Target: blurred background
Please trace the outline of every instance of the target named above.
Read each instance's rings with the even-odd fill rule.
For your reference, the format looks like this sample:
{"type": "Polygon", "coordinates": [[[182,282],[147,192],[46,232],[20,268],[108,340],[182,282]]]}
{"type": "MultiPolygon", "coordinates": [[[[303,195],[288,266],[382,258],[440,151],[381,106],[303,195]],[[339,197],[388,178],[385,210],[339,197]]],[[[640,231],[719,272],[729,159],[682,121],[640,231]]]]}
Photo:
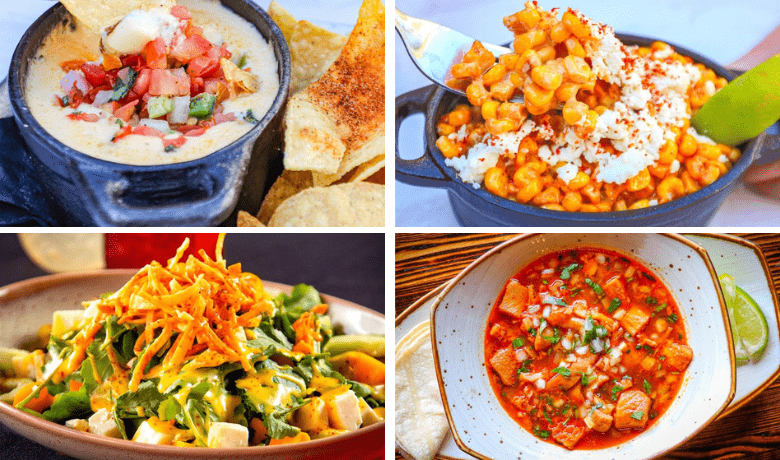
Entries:
{"type": "MultiPolygon", "coordinates": [[[[657,38],[674,45],[680,45],[708,57],[722,65],[728,65],[749,51],[780,24],[780,3],[776,0],[654,0],[539,0],[539,5],[547,10],[555,7],[579,9],[586,16],[613,27],[615,31],[657,38]]],[[[512,41],[512,33],[503,26],[502,18],[523,9],[523,0],[506,0],[475,2],[464,0],[396,0],[396,7],[409,15],[427,19],[455,29],[477,39],[496,44],[503,44],[512,41]]],[[[396,181],[396,226],[458,226],[448,199],[446,189],[412,186],[396,181]]],[[[739,184],[726,200],[711,222],[712,226],[776,225],[780,209],[780,202],[759,196],[739,184]]],[[[396,96],[430,84],[418,71],[408,56],[396,33],[395,42],[396,96]]],[[[405,159],[418,158],[423,151],[423,115],[418,115],[404,123],[397,141],[401,157],[405,159]]]]}
{"type": "MultiPolygon", "coordinates": [[[[310,284],[323,293],[342,298],[384,313],[384,234],[228,234],[225,239],[223,255],[229,265],[240,262],[244,271],[255,273],[263,280],[292,285],[300,283],[310,284]]],[[[191,236],[191,247],[204,248],[212,258],[217,234],[135,234],[131,233],[113,234],[92,233],[84,234],[60,233],[56,234],[37,233],[33,234],[0,234],[0,286],[54,272],[99,269],[107,265],[111,268],[139,268],[154,258],[163,264],[173,255],[185,236],[191,236]]]]}

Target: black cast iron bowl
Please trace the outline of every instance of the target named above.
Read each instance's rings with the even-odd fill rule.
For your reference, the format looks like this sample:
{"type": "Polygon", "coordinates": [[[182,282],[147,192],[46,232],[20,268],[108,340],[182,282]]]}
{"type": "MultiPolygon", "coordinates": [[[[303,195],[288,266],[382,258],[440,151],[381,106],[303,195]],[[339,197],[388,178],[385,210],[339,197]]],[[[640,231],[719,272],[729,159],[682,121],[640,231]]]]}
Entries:
{"type": "MultiPolygon", "coordinates": [[[[729,172],[710,185],[694,193],[666,203],[642,209],[596,213],[553,211],[519,203],[493,195],[483,188],[476,189],[461,180],[454,169],[445,164],[445,159],[435,145],[437,138],[436,125],[441,116],[450,111],[458,104],[469,102],[464,98],[433,85],[400,95],[396,100],[395,125],[396,129],[396,171],[398,180],[413,185],[446,188],[455,213],[460,223],[466,226],[700,226],[706,225],[747,168],[765,147],[780,145],[780,135],[762,134],[740,146],[742,156],[729,172]],[[398,135],[400,126],[405,119],[416,113],[425,114],[424,153],[420,158],[412,160],[401,159],[398,150],[398,135]]],[[[689,56],[696,62],[702,63],[730,81],[734,78],[730,72],[715,62],[683,47],[671,44],[678,53],[689,56]]],[[[629,45],[649,46],[658,39],[618,33],[620,40],[629,45]]]]}
{"type": "Polygon", "coordinates": [[[255,127],[231,144],[200,159],[174,164],[154,166],[127,165],[93,158],[67,146],[46,132],[31,114],[25,98],[25,82],[30,63],[43,40],[57,23],[69,20],[70,16],[62,4],[58,4],[48,10],[30,26],[15,49],[9,71],[9,93],[14,116],[55,209],[60,213],[57,219],[65,225],[100,226],[215,226],[226,220],[237,207],[252,212],[259,209],[269,168],[278,156],[282,138],[282,120],[288,97],[291,68],[290,53],[281,31],[267,13],[248,0],[221,0],[222,4],[255,26],[263,37],[272,44],[278,65],[280,88],[269,110],[255,127]]]}

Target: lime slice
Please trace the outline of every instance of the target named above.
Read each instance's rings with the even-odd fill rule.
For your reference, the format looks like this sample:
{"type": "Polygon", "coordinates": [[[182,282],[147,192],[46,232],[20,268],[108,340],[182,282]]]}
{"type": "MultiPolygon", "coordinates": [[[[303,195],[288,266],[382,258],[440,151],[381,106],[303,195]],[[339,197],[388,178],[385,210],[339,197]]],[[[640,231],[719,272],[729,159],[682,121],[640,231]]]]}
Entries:
{"type": "Polygon", "coordinates": [[[757,362],[762,356],[766,349],[769,335],[768,323],[761,309],[752,297],[734,283],[734,279],[730,275],[724,274],[719,277],[726,302],[732,330],[737,365],[743,365],[750,361],[757,362]]]}
{"type": "Polygon", "coordinates": [[[780,55],[776,55],[737,78],[712,96],[691,119],[691,124],[699,133],[707,136],[719,143],[735,146],[760,134],[780,118],[780,55]]]}

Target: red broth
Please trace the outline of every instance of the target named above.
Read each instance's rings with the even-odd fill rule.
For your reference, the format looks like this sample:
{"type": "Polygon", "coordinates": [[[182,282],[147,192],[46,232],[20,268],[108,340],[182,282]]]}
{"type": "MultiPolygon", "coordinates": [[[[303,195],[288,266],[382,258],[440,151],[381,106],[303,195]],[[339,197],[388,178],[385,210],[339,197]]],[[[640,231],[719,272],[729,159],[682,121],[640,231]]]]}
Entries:
{"type": "Polygon", "coordinates": [[[693,354],[687,342],[684,320],[674,299],[665,285],[640,263],[614,251],[588,247],[551,253],[529,264],[507,282],[491,311],[485,337],[485,355],[493,388],[503,407],[518,424],[538,438],[572,449],[595,449],[609,447],[624,442],[649,428],[668,408],[678,392],[693,354]]]}

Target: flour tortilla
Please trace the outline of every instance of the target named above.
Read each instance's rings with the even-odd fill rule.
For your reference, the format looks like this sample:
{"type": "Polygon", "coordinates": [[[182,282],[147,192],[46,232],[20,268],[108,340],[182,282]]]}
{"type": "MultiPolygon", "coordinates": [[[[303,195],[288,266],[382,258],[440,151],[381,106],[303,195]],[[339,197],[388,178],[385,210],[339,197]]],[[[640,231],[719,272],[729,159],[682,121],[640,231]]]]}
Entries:
{"type": "Polygon", "coordinates": [[[397,440],[402,447],[417,460],[431,460],[436,454],[449,429],[440,394],[435,372],[429,322],[427,321],[417,328],[413,329],[414,338],[406,343],[403,338],[398,345],[403,345],[401,354],[396,360],[396,400],[395,411],[396,421],[395,428],[397,440]]]}
{"type": "Polygon", "coordinates": [[[61,0],[61,2],[72,15],[94,32],[101,32],[104,28],[112,26],[116,24],[125,16],[133,10],[140,9],[164,8],[168,10],[177,4],[175,0],[113,0],[109,1],[103,0],[61,0]]]}

